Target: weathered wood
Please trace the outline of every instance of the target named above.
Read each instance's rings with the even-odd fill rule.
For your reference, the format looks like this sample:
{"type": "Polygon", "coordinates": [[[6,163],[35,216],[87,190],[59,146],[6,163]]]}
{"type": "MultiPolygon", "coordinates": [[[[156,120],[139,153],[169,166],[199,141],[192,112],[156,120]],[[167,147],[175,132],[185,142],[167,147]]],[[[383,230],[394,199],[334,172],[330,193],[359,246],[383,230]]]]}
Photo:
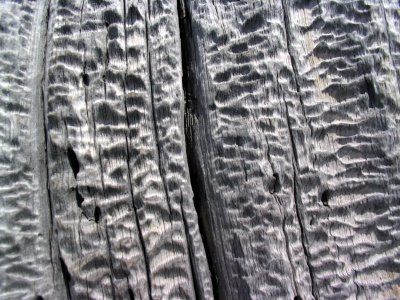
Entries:
{"type": "Polygon", "coordinates": [[[192,149],[198,156],[196,177],[205,184],[200,215],[207,220],[209,236],[207,244],[211,248],[218,295],[228,295],[233,298],[292,298],[297,295],[306,298],[336,299],[341,298],[399,297],[398,233],[399,177],[398,119],[399,89],[398,73],[399,53],[399,34],[387,24],[398,21],[398,3],[371,1],[324,1],[205,1],[188,1],[194,45],[191,50],[193,77],[192,105],[196,116],[195,145],[192,149]]]}
{"type": "Polygon", "coordinates": [[[400,161],[399,133],[400,75],[400,4],[391,0],[330,1],[274,0],[57,0],[17,1],[6,0],[0,3],[0,134],[0,299],[280,299],[400,299],[400,161]]]}

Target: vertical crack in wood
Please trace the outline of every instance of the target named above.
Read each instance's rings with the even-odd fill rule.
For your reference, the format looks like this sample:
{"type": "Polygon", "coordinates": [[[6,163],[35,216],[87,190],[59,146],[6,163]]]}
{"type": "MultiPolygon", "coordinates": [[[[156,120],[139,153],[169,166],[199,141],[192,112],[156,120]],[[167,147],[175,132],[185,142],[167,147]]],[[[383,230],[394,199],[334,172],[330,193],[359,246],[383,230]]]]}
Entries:
{"type": "Polygon", "coordinates": [[[49,171],[48,166],[48,139],[47,122],[47,118],[46,114],[47,110],[47,106],[45,97],[45,93],[46,69],[47,47],[47,41],[50,12],[50,8],[51,2],[49,1],[45,18],[45,24],[46,22],[44,36],[45,40],[43,58],[43,68],[41,82],[41,93],[40,95],[42,108],[43,118],[44,139],[45,147],[45,158],[46,178],[46,182],[48,198],[49,207],[50,215],[50,236],[52,236],[53,230],[53,214],[51,198],[50,189],[49,185],[50,185],[49,171]]]}
{"type": "MultiPolygon", "coordinates": [[[[196,148],[196,120],[193,93],[193,79],[191,62],[192,46],[190,42],[191,38],[191,28],[190,17],[185,0],[177,0],[179,25],[181,46],[182,84],[185,104],[184,109],[184,117],[185,145],[188,168],[193,194],[193,201],[198,219],[198,225],[205,251],[206,258],[209,268],[213,291],[214,298],[218,300],[218,283],[217,274],[213,263],[213,259],[217,259],[212,255],[215,251],[208,240],[207,228],[209,223],[208,218],[202,211],[201,205],[208,205],[200,202],[205,201],[204,197],[205,193],[205,184],[202,178],[202,172],[199,166],[198,155],[196,148]]],[[[199,274],[196,274],[194,266],[194,253],[190,246],[189,227],[181,204],[181,211],[189,247],[190,261],[194,283],[196,299],[204,299],[204,295],[200,286],[199,274]]]]}
{"type": "MultiPolygon", "coordinates": [[[[52,269],[52,277],[54,283],[57,270],[56,269],[57,263],[53,259],[53,247],[55,247],[54,242],[54,216],[52,199],[50,185],[49,162],[49,151],[48,153],[49,145],[48,131],[47,120],[47,108],[46,89],[45,91],[47,76],[47,58],[48,40],[49,26],[50,16],[51,0],[49,0],[47,4],[47,8],[44,17],[45,29],[43,35],[44,40],[41,73],[42,71],[40,82],[40,101],[42,113],[43,130],[44,146],[45,155],[44,156],[45,180],[45,184],[47,192],[47,199],[49,211],[49,246],[50,262],[52,269]]],[[[67,296],[70,295],[69,286],[65,286],[67,296]]],[[[59,266],[62,268],[62,265],[59,266]]],[[[65,277],[64,280],[65,283],[65,277]]]]}
{"type": "Polygon", "coordinates": [[[112,255],[111,244],[108,231],[108,225],[106,221],[105,231],[106,235],[107,248],[109,255],[108,254],[109,261],[109,265],[111,273],[110,275],[111,287],[112,295],[113,299],[116,299],[115,286],[113,278],[115,275],[115,271],[112,259],[112,255]]]}
{"type": "Polygon", "coordinates": [[[66,290],[67,297],[69,300],[72,299],[71,296],[70,284],[71,282],[71,275],[66,264],[61,256],[59,256],[59,260],[63,277],[66,290]]]}
{"type": "Polygon", "coordinates": [[[283,91],[281,91],[285,107],[285,111],[287,124],[290,138],[293,156],[292,164],[293,172],[293,186],[294,202],[296,211],[296,215],[300,228],[301,242],[306,261],[309,271],[311,283],[311,292],[315,299],[319,299],[318,298],[315,293],[315,288],[316,288],[315,284],[314,275],[312,270],[312,266],[310,261],[311,259],[310,254],[307,247],[307,239],[305,234],[303,221],[301,216],[299,206],[301,200],[298,194],[297,189],[297,174],[296,169],[297,171],[298,158],[296,144],[293,137],[292,126],[289,115],[287,102],[284,96],[283,91]]]}
{"type": "Polygon", "coordinates": [[[305,234],[304,226],[303,221],[299,207],[301,200],[300,196],[297,191],[297,184],[298,180],[297,175],[298,156],[297,151],[296,144],[293,137],[292,126],[289,115],[287,102],[284,95],[283,91],[281,90],[282,95],[285,108],[286,120],[290,138],[293,157],[292,159],[293,177],[293,187],[294,201],[296,213],[296,217],[299,224],[300,230],[300,235],[301,235],[300,239],[308,268],[310,276],[311,284],[311,292],[314,298],[318,299],[315,292],[316,287],[315,282],[313,269],[311,263],[311,257],[307,247],[307,238],[305,234]]]}
{"type": "Polygon", "coordinates": [[[293,189],[295,206],[296,212],[296,216],[299,224],[301,237],[301,242],[306,259],[306,261],[309,271],[311,283],[311,292],[314,298],[318,299],[316,292],[316,284],[315,282],[313,268],[311,264],[311,256],[308,249],[307,244],[307,238],[305,234],[304,226],[300,211],[299,204],[301,200],[300,196],[297,191],[298,187],[297,185],[298,185],[297,175],[295,163],[293,161],[293,189]]]}
{"type": "MultiPolygon", "coordinates": [[[[184,124],[186,124],[186,94],[187,89],[186,88],[188,76],[188,68],[186,48],[185,45],[187,41],[185,22],[187,21],[185,13],[185,5],[182,1],[184,0],[177,0],[177,4],[178,20],[180,37],[181,47],[181,55],[182,77],[182,83],[184,102],[185,107],[184,110],[184,124]]],[[[183,197],[182,190],[180,190],[181,194],[181,199],[180,203],[181,213],[184,225],[184,229],[187,241],[189,256],[190,267],[192,275],[194,290],[196,299],[203,299],[204,297],[203,293],[201,293],[202,289],[199,285],[200,281],[199,277],[195,270],[194,261],[194,250],[191,245],[191,239],[189,231],[189,225],[185,213],[183,209],[183,197]]],[[[185,142],[187,142],[187,138],[185,135],[185,142]]],[[[190,170],[190,166],[188,162],[188,167],[190,170]]],[[[186,150],[189,145],[186,145],[186,150]]]]}
{"type": "Polygon", "coordinates": [[[85,4],[85,0],[82,0],[82,3],[80,9],[80,26],[79,33],[81,34],[82,29],[82,25],[83,9],[85,4]]]}
{"type": "Polygon", "coordinates": [[[389,30],[389,25],[386,14],[385,8],[383,3],[382,0],[379,0],[379,4],[381,8],[384,20],[385,25],[385,29],[387,37],[388,43],[388,51],[391,62],[394,69],[394,73],[396,74],[397,81],[397,85],[400,91],[400,78],[398,70],[397,71],[395,61],[392,54],[393,44],[392,38],[391,38],[389,30]]]}
{"type": "Polygon", "coordinates": [[[191,238],[189,232],[189,225],[186,218],[183,208],[183,197],[182,190],[180,190],[181,196],[180,206],[182,218],[183,221],[185,234],[188,246],[189,256],[190,269],[191,271],[194,289],[195,295],[196,300],[203,299],[205,295],[200,295],[200,292],[201,288],[199,285],[200,282],[197,275],[195,271],[194,260],[194,255],[192,247],[190,245],[190,240],[191,238]]]}
{"type": "MultiPolygon", "coordinates": [[[[307,239],[304,228],[303,219],[299,206],[301,201],[301,197],[297,191],[297,184],[298,180],[297,175],[297,168],[299,160],[297,150],[292,131],[292,127],[289,116],[287,101],[285,99],[284,94],[282,91],[283,99],[285,104],[286,118],[290,136],[294,161],[292,161],[293,171],[293,186],[294,200],[296,212],[296,216],[299,224],[301,237],[301,242],[309,271],[311,283],[311,292],[314,298],[319,299],[316,295],[316,285],[314,277],[310,254],[307,247],[307,239]]],[[[281,0],[283,12],[285,32],[287,49],[291,64],[292,69],[294,76],[295,85],[301,108],[302,114],[309,129],[312,134],[311,128],[305,112],[299,81],[299,74],[295,60],[294,52],[292,46],[292,40],[289,17],[289,6],[286,0],[281,0]]]]}
{"type": "Polygon", "coordinates": [[[286,42],[289,58],[290,56],[290,61],[292,70],[294,74],[295,85],[301,107],[302,113],[305,120],[312,134],[312,130],[309,124],[309,122],[306,113],[305,114],[304,104],[301,92],[299,80],[299,74],[297,66],[295,60],[294,52],[292,46],[292,39],[293,41],[292,34],[290,28],[289,13],[289,9],[288,5],[287,0],[281,0],[282,2],[283,14],[284,19],[284,23],[286,42]]]}

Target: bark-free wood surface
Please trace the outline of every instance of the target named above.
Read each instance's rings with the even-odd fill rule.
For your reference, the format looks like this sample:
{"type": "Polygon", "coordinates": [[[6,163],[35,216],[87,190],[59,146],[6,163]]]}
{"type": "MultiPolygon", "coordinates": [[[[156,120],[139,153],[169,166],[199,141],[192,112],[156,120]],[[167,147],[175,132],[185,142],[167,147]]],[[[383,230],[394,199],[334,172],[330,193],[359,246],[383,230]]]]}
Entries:
{"type": "Polygon", "coordinates": [[[399,144],[400,66],[400,6],[397,1],[383,0],[356,1],[222,0],[56,0],[18,1],[4,0],[0,5],[0,299],[400,299],[400,148],[399,144]]]}

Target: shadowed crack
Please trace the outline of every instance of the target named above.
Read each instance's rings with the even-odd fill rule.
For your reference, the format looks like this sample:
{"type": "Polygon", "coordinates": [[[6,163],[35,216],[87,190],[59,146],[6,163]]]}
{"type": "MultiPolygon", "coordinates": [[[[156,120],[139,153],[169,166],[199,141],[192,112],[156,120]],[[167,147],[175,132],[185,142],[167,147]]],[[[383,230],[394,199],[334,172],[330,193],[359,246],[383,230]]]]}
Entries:
{"type": "MultiPolygon", "coordinates": [[[[184,114],[184,123],[187,161],[193,193],[193,201],[197,213],[199,229],[203,243],[212,281],[214,298],[218,300],[218,283],[217,274],[215,267],[216,257],[210,230],[211,230],[209,216],[204,205],[206,200],[205,185],[204,180],[199,162],[198,153],[196,150],[196,123],[195,100],[193,97],[193,72],[191,63],[193,50],[191,21],[185,0],[177,0],[179,23],[181,46],[182,68],[182,83],[184,94],[185,103],[184,114]]],[[[189,246],[190,256],[190,261],[193,275],[196,297],[198,299],[203,299],[202,288],[198,286],[200,281],[196,279],[198,275],[194,272],[193,251],[189,246]]],[[[188,235],[188,225],[182,209],[182,215],[184,222],[186,234],[188,235]]],[[[187,236],[188,242],[190,237],[187,236]]]]}

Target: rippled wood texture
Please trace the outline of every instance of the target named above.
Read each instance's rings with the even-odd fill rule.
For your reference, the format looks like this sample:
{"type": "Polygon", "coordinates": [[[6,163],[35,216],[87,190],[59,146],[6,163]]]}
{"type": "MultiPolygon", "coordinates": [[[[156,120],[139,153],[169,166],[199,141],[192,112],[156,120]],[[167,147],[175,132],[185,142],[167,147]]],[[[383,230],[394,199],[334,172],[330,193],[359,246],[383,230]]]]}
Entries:
{"type": "Polygon", "coordinates": [[[400,299],[400,3],[394,0],[344,1],[260,0],[61,0],[16,1],[2,0],[0,8],[0,299],[396,299],[400,299]]]}

